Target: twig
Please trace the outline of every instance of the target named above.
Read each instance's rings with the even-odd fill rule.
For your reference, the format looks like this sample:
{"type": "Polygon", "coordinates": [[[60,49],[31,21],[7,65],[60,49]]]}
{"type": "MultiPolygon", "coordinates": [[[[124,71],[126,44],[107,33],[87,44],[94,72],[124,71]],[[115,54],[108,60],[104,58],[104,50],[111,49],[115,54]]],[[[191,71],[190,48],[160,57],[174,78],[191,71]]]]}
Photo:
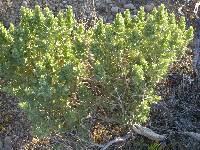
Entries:
{"type": "Polygon", "coordinates": [[[117,93],[118,98],[117,98],[120,104],[120,106],[122,110],[122,114],[124,115],[125,114],[125,110],[122,99],[122,97],[121,99],[122,95],[123,94],[119,95],[117,88],[115,88],[115,92],[117,93]]]}

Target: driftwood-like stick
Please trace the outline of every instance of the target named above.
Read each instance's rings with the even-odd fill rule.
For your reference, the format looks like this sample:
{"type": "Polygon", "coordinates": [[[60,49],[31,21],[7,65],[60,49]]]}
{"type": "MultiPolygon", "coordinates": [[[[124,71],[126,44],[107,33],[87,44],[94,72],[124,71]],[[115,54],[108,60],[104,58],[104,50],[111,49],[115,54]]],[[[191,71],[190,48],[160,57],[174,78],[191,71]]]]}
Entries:
{"type": "Polygon", "coordinates": [[[136,132],[136,133],[146,137],[149,139],[157,141],[161,141],[165,139],[166,136],[164,135],[160,135],[156,133],[152,130],[148,128],[144,127],[143,127],[140,125],[137,124],[133,125],[133,127],[134,132],[136,132]]]}
{"type": "MultiPolygon", "coordinates": [[[[148,128],[144,127],[143,127],[140,125],[137,124],[133,126],[134,133],[135,131],[136,133],[146,137],[149,139],[156,141],[161,141],[165,139],[166,137],[166,135],[160,135],[156,133],[152,130],[148,128]]],[[[182,132],[185,134],[199,141],[200,141],[200,135],[199,133],[191,132],[182,132]]]]}

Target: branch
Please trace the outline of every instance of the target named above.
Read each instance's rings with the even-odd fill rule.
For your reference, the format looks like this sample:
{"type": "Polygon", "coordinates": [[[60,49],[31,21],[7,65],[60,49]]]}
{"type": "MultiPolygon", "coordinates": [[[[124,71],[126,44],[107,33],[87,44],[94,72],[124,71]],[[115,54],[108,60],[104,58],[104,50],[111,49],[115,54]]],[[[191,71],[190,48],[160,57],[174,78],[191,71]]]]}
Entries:
{"type": "Polygon", "coordinates": [[[148,128],[144,127],[143,127],[140,125],[135,124],[134,126],[133,124],[133,129],[135,133],[136,131],[136,133],[146,137],[149,139],[157,141],[161,141],[165,139],[167,137],[164,135],[160,135],[156,133],[152,130],[148,128]]]}
{"type": "MultiPolygon", "coordinates": [[[[144,127],[140,126],[142,125],[137,125],[137,124],[133,126],[134,133],[135,131],[136,133],[146,137],[149,139],[157,141],[161,141],[165,139],[166,137],[166,135],[160,135],[156,133],[152,130],[148,128],[144,127]]],[[[192,137],[193,138],[199,141],[200,141],[200,135],[199,133],[189,132],[182,132],[185,134],[192,137]]]]}
{"type": "MultiPolygon", "coordinates": [[[[135,124],[134,126],[133,124],[133,131],[138,134],[146,137],[149,139],[156,141],[161,141],[165,139],[166,137],[166,135],[161,135],[156,133],[152,130],[148,128],[144,127],[140,126],[142,125],[135,124]]],[[[131,137],[132,133],[133,132],[129,132],[126,136],[122,137],[119,137],[115,139],[110,141],[106,144],[92,144],[92,146],[96,146],[100,148],[102,149],[100,150],[105,150],[109,147],[115,143],[120,142],[121,142],[125,141],[131,137]]],[[[200,141],[200,135],[199,133],[189,132],[182,132],[185,134],[192,137],[193,138],[199,141],[200,141]]],[[[135,140],[135,137],[134,138],[135,140]]]]}
{"type": "Polygon", "coordinates": [[[113,140],[112,140],[106,144],[104,146],[101,150],[105,150],[113,144],[119,142],[125,141],[132,136],[131,135],[129,132],[127,135],[123,137],[119,137],[113,140]]]}

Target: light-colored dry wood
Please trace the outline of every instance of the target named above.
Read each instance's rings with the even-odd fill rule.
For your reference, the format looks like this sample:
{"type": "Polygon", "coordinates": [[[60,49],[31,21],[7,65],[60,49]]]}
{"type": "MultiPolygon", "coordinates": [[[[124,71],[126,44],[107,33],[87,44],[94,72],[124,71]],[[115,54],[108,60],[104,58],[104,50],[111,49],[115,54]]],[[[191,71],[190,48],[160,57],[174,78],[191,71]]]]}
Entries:
{"type": "Polygon", "coordinates": [[[157,141],[161,141],[165,139],[165,135],[160,135],[156,133],[152,130],[148,128],[144,127],[140,126],[142,125],[135,124],[134,126],[133,124],[133,131],[136,132],[136,133],[146,137],[149,139],[157,141]]]}

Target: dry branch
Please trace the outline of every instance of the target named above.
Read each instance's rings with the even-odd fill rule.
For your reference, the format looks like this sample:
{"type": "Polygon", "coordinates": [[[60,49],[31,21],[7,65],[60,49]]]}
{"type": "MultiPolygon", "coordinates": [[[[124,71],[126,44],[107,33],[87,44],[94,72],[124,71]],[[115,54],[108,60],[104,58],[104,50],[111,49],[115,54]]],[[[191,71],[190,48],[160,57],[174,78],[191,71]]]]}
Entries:
{"type": "MultiPolygon", "coordinates": [[[[144,136],[149,139],[155,141],[161,141],[165,139],[166,137],[166,135],[161,135],[156,133],[152,130],[146,127],[142,127],[141,125],[136,124],[134,125],[133,126],[133,131],[138,134],[142,136],[144,136]]],[[[123,137],[119,137],[113,140],[112,140],[105,144],[99,145],[95,145],[102,148],[101,149],[101,150],[105,150],[112,145],[116,143],[125,141],[131,137],[132,133],[130,131],[126,136],[123,137]]],[[[185,134],[199,141],[200,141],[200,135],[199,133],[189,132],[182,132],[185,134]]],[[[134,136],[133,140],[135,138],[134,136]]]]}
{"type": "Polygon", "coordinates": [[[146,137],[149,139],[157,141],[161,141],[165,139],[165,135],[160,135],[156,133],[152,130],[148,128],[144,127],[143,127],[140,125],[137,124],[133,125],[133,127],[134,132],[136,132],[136,133],[146,137]]]}
{"type": "Polygon", "coordinates": [[[125,141],[131,137],[131,133],[128,133],[127,135],[123,137],[119,137],[111,141],[104,145],[104,147],[100,150],[105,150],[113,144],[116,143],[120,142],[125,141]]]}

